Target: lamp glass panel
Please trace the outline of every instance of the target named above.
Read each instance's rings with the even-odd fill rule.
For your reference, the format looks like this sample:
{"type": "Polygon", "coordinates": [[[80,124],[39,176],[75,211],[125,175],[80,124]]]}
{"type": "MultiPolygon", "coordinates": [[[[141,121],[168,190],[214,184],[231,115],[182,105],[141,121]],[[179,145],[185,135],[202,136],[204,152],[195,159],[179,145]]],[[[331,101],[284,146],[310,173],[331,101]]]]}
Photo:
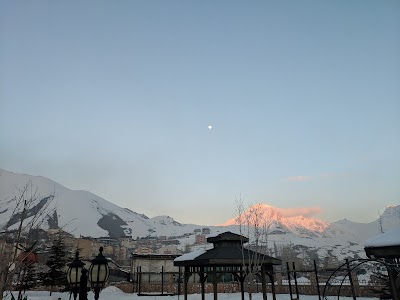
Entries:
{"type": "Polygon", "coordinates": [[[95,264],[97,265],[92,265],[90,268],[90,280],[92,284],[103,283],[106,281],[107,281],[109,273],[109,269],[107,265],[103,264],[95,264]]]}
{"type": "Polygon", "coordinates": [[[108,277],[108,266],[106,265],[100,265],[99,268],[99,281],[103,282],[107,281],[108,277]]]}
{"type": "Polygon", "coordinates": [[[83,267],[73,267],[75,268],[70,268],[69,271],[67,278],[70,284],[79,284],[82,273],[81,274],[82,268],[83,267]]]}

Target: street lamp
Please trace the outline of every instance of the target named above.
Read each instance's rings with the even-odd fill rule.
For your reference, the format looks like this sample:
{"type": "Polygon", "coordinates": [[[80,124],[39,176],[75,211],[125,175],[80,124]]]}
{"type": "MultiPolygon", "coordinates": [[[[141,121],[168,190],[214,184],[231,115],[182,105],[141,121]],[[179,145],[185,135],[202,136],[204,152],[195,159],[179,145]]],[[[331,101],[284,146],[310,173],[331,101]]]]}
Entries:
{"type": "Polygon", "coordinates": [[[75,255],[75,259],[69,264],[69,268],[67,272],[67,278],[68,282],[72,289],[72,292],[74,296],[74,300],[78,299],[77,298],[78,291],[79,291],[81,286],[80,285],[82,277],[82,272],[83,270],[87,271],[84,268],[84,264],[79,258],[79,252],[77,251],[75,255]]]}
{"type": "Polygon", "coordinates": [[[92,261],[92,263],[89,269],[89,278],[91,285],[92,289],[94,292],[95,296],[95,300],[99,300],[99,294],[101,290],[104,286],[109,276],[109,268],[107,259],[103,256],[102,251],[103,253],[103,247],[100,247],[99,252],[99,253],[92,261]]]}

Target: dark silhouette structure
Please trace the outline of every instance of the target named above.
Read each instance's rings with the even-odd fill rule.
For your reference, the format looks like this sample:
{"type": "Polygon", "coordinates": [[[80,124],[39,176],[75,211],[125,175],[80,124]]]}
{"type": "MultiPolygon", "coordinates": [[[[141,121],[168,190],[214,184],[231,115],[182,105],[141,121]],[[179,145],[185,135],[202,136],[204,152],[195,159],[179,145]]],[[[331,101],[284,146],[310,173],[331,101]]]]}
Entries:
{"type": "Polygon", "coordinates": [[[245,270],[256,270],[252,273],[259,277],[262,283],[263,299],[266,300],[266,289],[267,276],[269,277],[272,287],[272,293],[275,300],[274,276],[273,265],[281,265],[282,261],[267,255],[248,249],[244,248],[244,243],[248,243],[249,239],[243,236],[230,232],[226,232],[214,237],[208,237],[206,242],[213,243],[213,248],[206,251],[194,252],[183,255],[174,260],[174,266],[184,267],[184,277],[183,279],[185,300],[187,300],[188,290],[188,283],[190,276],[196,273],[199,275],[201,282],[202,300],[205,300],[205,283],[207,278],[211,279],[213,284],[214,300],[217,300],[218,291],[217,286],[219,279],[226,274],[232,274],[240,283],[242,298],[244,300],[244,283],[246,275],[250,273],[245,270]]]}
{"type": "Polygon", "coordinates": [[[389,277],[390,286],[393,299],[396,300],[400,300],[400,228],[395,229],[377,236],[370,239],[365,242],[365,251],[367,256],[371,259],[379,260],[386,265],[387,270],[389,277]]]}

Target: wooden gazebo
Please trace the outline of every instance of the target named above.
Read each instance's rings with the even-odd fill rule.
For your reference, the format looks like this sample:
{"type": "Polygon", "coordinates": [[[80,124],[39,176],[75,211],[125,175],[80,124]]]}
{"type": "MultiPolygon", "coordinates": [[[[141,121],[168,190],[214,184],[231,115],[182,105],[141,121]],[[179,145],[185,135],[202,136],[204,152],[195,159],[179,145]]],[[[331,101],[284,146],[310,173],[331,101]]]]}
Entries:
{"type": "Polygon", "coordinates": [[[400,227],[395,229],[379,235],[372,238],[364,242],[364,248],[367,256],[371,259],[376,259],[381,260],[385,263],[387,268],[392,296],[394,300],[400,300],[400,227]]]}
{"type": "Polygon", "coordinates": [[[174,260],[174,266],[184,267],[184,288],[185,300],[187,300],[188,294],[188,283],[190,276],[197,273],[200,277],[201,285],[202,300],[205,300],[205,283],[208,276],[212,277],[214,300],[217,300],[218,291],[217,286],[219,278],[226,274],[233,274],[240,284],[242,300],[244,300],[244,283],[248,268],[256,268],[257,274],[261,280],[262,284],[263,299],[266,300],[267,291],[266,282],[266,277],[269,276],[272,287],[273,300],[276,300],[275,292],[273,266],[276,265],[281,265],[281,260],[243,247],[244,243],[248,242],[248,238],[231,232],[225,232],[213,237],[208,237],[206,242],[213,243],[213,248],[208,250],[199,250],[182,255],[174,260]]]}

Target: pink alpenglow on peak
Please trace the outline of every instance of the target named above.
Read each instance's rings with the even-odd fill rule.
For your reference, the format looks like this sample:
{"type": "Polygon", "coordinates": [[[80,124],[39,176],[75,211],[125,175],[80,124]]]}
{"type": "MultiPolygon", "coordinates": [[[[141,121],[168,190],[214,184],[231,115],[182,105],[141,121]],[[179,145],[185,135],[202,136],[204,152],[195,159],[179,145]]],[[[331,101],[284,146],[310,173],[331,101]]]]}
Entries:
{"type": "MultiPolygon", "coordinates": [[[[261,214],[263,218],[272,224],[275,223],[279,223],[287,228],[291,228],[295,227],[315,231],[322,232],[329,227],[329,223],[314,217],[313,216],[322,212],[320,207],[313,207],[305,208],[307,207],[297,208],[282,208],[274,207],[270,205],[266,204],[255,204],[249,208],[245,213],[244,211],[244,218],[248,217],[256,211],[261,214]]],[[[221,225],[224,226],[237,225],[238,223],[237,218],[234,218],[221,225]]]]}

